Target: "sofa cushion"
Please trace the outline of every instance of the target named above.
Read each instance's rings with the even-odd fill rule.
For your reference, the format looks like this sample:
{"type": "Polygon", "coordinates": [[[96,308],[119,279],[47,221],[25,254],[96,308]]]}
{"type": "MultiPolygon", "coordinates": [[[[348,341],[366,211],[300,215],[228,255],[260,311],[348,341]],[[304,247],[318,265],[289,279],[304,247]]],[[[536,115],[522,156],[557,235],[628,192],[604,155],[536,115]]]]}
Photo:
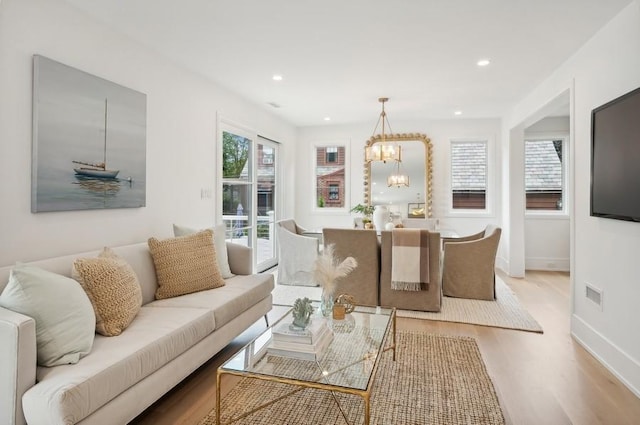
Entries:
{"type": "Polygon", "coordinates": [[[175,308],[157,309],[144,306],[128,328],[118,336],[108,338],[97,334],[92,352],[75,365],[52,368],[38,368],[37,377],[39,382],[23,395],[23,404],[28,424],[63,424],[79,422],[121,393],[162,367],[203,339],[213,331],[215,322],[210,311],[203,309],[175,308]]]}
{"type": "Polygon", "coordinates": [[[0,296],[0,306],[33,318],[36,324],[37,361],[40,366],[52,366],[76,363],[91,351],[95,333],[95,316],[90,302],[80,285],[75,280],[30,265],[18,264],[11,270],[8,284],[0,296]]]}
{"type": "Polygon", "coordinates": [[[141,289],[136,274],[128,263],[109,248],[105,248],[97,258],[79,258],[73,262],[72,277],[79,282],[89,298],[94,309],[96,318],[96,332],[106,336],[117,336],[129,325],[140,309],[142,301],[141,289]]]}
{"type": "Polygon", "coordinates": [[[274,287],[273,275],[268,273],[245,276],[238,275],[228,280],[226,286],[169,299],[157,300],[147,305],[149,307],[179,307],[202,308],[213,312],[215,319],[216,329],[220,328],[249,308],[270,295],[274,287]]]}
{"type": "Polygon", "coordinates": [[[194,234],[161,240],[152,237],[148,241],[149,248],[152,256],[156,271],[158,283],[158,288],[156,292],[156,299],[163,299],[219,287],[225,284],[217,265],[215,250],[213,243],[213,232],[209,229],[194,234]]]}
{"type": "MultiPolygon", "coordinates": [[[[231,271],[229,264],[225,235],[227,229],[223,223],[212,228],[213,234],[213,240],[216,253],[216,257],[219,269],[223,278],[226,279],[233,277],[234,275],[231,271]]],[[[178,237],[196,233],[200,230],[174,224],[173,226],[174,236],[178,237]]]]}

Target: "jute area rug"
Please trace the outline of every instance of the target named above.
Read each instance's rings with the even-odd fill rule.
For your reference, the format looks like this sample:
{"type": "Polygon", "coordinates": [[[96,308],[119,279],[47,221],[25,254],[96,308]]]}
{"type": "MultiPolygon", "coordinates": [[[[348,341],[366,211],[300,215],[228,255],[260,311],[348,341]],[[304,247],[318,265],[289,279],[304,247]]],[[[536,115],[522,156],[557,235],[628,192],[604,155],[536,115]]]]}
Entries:
{"type": "MultiPolygon", "coordinates": [[[[462,323],[542,333],[543,329],[538,323],[519,302],[512,290],[500,278],[496,276],[496,301],[473,300],[443,297],[441,312],[436,313],[404,310],[397,310],[397,316],[411,318],[462,323]]],[[[292,305],[296,298],[308,297],[312,300],[320,301],[321,289],[318,287],[311,287],[276,285],[273,293],[273,303],[279,305],[292,305]]]]}
{"type": "MultiPolygon", "coordinates": [[[[438,335],[414,332],[398,332],[397,339],[398,346],[397,359],[393,363],[391,351],[384,353],[378,368],[371,399],[371,423],[381,425],[422,424],[475,425],[504,424],[505,420],[494,388],[481,357],[477,344],[473,338],[438,335]]],[[[327,391],[312,389],[304,389],[234,423],[242,425],[265,425],[294,424],[298,425],[361,424],[364,418],[362,398],[354,395],[334,393],[349,422],[345,421],[331,393],[327,391]]],[[[290,385],[243,378],[222,401],[222,418],[225,425],[239,415],[290,392],[294,387],[290,385]]],[[[215,409],[201,421],[199,425],[215,425],[215,409]]]]}

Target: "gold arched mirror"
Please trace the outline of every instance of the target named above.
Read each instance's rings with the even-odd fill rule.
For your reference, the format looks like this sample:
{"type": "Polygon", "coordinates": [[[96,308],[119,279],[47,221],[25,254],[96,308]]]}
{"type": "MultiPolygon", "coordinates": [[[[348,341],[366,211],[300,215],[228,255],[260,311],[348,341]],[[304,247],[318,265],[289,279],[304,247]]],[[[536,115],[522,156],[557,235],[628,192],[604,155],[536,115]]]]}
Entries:
{"type": "MultiPolygon", "coordinates": [[[[384,137],[384,144],[398,144],[401,148],[401,155],[400,172],[409,176],[409,187],[387,187],[387,177],[398,169],[396,161],[365,161],[364,182],[364,203],[371,205],[386,205],[401,213],[402,217],[409,218],[430,218],[432,214],[432,145],[430,140],[426,135],[417,133],[408,134],[389,134],[384,137]]],[[[366,147],[372,147],[383,142],[382,135],[376,135],[367,140],[366,147]]]]}

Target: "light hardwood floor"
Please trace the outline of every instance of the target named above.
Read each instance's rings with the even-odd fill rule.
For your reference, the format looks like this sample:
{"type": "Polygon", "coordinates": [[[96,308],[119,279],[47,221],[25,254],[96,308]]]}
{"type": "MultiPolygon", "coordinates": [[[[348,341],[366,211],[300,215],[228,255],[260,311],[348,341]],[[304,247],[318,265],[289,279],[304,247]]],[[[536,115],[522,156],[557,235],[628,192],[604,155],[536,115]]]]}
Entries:
{"type": "MultiPolygon", "coordinates": [[[[556,272],[527,272],[525,279],[512,279],[501,273],[501,277],[514,290],[520,301],[544,328],[543,334],[470,325],[402,318],[397,321],[398,330],[411,330],[445,334],[471,336],[477,340],[484,360],[495,387],[508,424],[550,424],[554,425],[575,424],[640,425],[640,400],[576,342],[569,335],[570,290],[568,274],[556,272]]],[[[215,369],[234,352],[265,327],[263,319],[256,324],[181,384],[132,422],[139,425],[196,424],[215,406],[215,369]]],[[[287,308],[275,306],[270,315],[270,320],[275,320],[285,312],[287,308]]],[[[225,378],[222,389],[223,395],[230,390],[235,381],[225,378]]]]}

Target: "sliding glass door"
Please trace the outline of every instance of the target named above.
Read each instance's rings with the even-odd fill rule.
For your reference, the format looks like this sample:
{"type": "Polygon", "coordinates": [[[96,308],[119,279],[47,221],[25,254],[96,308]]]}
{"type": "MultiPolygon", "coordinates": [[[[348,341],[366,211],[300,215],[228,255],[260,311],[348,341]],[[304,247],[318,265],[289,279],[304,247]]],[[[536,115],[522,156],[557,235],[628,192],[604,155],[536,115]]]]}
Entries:
{"type": "Polygon", "coordinates": [[[257,254],[256,265],[258,271],[262,271],[274,266],[277,264],[277,255],[275,241],[275,224],[278,208],[276,207],[279,199],[278,194],[278,144],[262,137],[258,137],[257,152],[257,243],[257,254]]]}
{"type": "Polygon", "coordinates": [[[221,218],[226,227],[226,240],[253,248],[253,263],[255,271],[263,271],[276,264],[275,237],[274,223],[277,219],[278,144],[244,129],[221,123],[221,167],[222,171],[221,182],[221,218]]]}

